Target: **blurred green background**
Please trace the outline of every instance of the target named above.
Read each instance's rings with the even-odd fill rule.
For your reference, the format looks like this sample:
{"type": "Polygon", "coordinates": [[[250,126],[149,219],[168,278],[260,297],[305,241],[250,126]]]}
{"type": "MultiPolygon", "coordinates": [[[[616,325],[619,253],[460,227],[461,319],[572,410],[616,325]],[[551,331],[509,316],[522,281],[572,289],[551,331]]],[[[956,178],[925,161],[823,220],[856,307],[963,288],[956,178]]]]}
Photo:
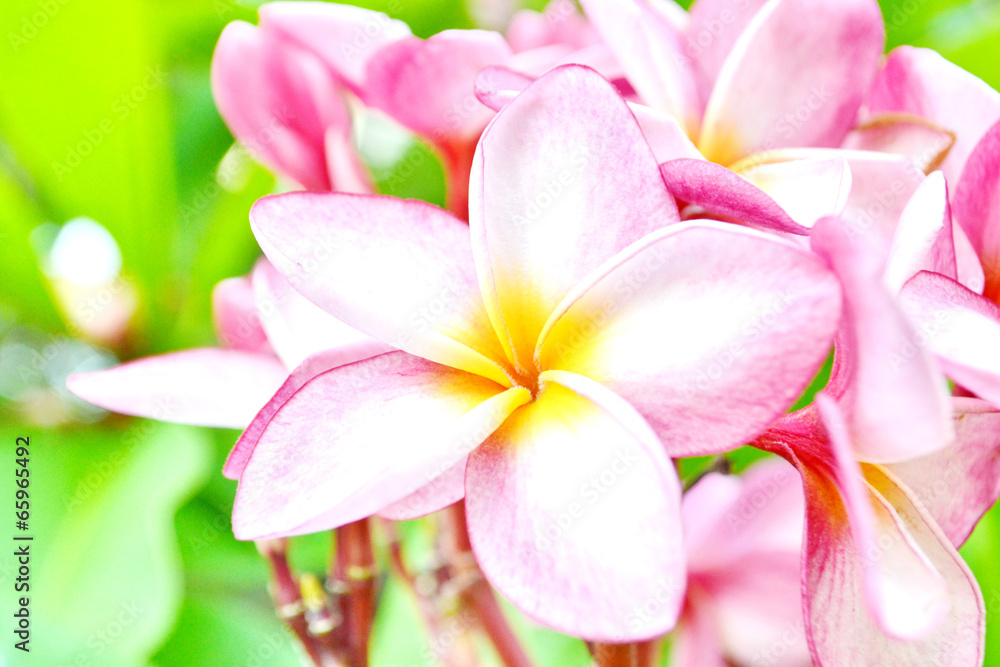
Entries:
{"type": "MultiPolygon", "coordinates": [[[[220,468],[237,432],[175,426],[105,414],[73,400],[62,387],[67,373],[158,352],[214,343],[210,306],[211,288],[220,279],[246,273],[259,253],[246,220],[251,202],[275,188],[274,177],[231,150],[233,140],[214,108],[209,85],[210,57],[221,29],[232,19],[255,21],[254,3],[225,0],[4,0],[0,15],[0,255],[5,285],[0,293],[0,468],[12,471],[16,436],[31,437],[33,564],[31,658],[12,649],[10,630],[3,626],[0,665],[83,666],[298,665],[291,642],[274,615],[266,590],[265,569],[252,544],[235,541],[228,521],[236,484],[221,477],[220,468]],[[69,228],[92,245],[91,263],[80,266],[60,258],[62,244],[75,242],[69,228]],[[109,243],[83,218],[98,222],[114,239],[109,243]]],[[[891,47],[905,43],[930,47],[1000,88],[1000,4],[991,1],[887,0],[882,3],[891,47]]],[[[373,659],[380,666],[427,665],[419,623],[409,599],[390,585],[377,623],[373,659]]],[[[1000,511],[991,512],[962,551],[979,578],[990,613],[988,664],[1000,663],[1000,511]]],[[[398,14],[422,37],[449,27],[471,27],[482,8],[455,0],[406,0],[398,14]]],[[[391,166],[375,171],[380,183],[398,193],[439,202],[444,198],[441,171],[430,158],[419,178],[394,178],[391,166]]],[[[583,645],[537,630],[526,630],[540,665],[585,664],[583,645]]],[[[297,539],[292,557],[299,568],[323,572],[328,548],[324,536],[297,539]]],[[[11,600],[13,561],[6,548],[0,562],[4,601],[11,600]]],[[[13,476],[4,473],[2,499],[13,496],[13,476]]],[[[385,11],[389,0],[354,3],[385,11]]],[[[420,524],[404,528],[418,535],[420,524]]]]}

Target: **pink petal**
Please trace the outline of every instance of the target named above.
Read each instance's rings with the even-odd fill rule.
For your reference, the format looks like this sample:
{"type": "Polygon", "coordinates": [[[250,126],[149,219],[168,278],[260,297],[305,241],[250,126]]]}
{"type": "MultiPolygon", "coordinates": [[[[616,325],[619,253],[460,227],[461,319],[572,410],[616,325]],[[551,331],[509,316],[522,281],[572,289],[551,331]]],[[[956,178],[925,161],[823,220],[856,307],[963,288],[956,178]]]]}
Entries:
{"type": "Polygon", "coordinates": [[[985,289],[985,273],[981,262],[966,233],[960,224],[953,224],[952,228],[955,251],[958,278],[959,282],[971,290],[979,294],[983,293],[985,289]]]}
{"type": "Polygon", "coordinates": [[[812,236],[813,249],[830,262],[841,281],[845,298],[844,329],[837,346],[837,373],[844,372],[845,393],[837,397],[845,406],[856,456],[862,461],[895,462],[927,454],[944,448],[953,436],[950,403],[945,380],[930,355],[916,344],[917,334],[883,283],[878,253],[852,241],[848,227],[841,222],[831,219],[817,223],[812,236]]]}
{"type": "Polygon", "coordinates": [[[957,268],[947,185],[942,172],[934,172],[923,182],[902,212],[893,240],[885,270],[885,282],[890,292],[897,293],[907,281],[922,270],[933,271],[953,278],[957,277],[957,268]]]}
{"type": "Polygon", "coordinates": [[[904,483],[957,549],[965,542],[984,513],[995,504],[1000,494],[1000,411],[983,401],[970,398],[955,398],[956,439],[948,448],[926,457],[887,466],[890,472],[904,483]]]}
{"type": "MultiPolygon", "coordinates": [[[[763,664],[778,664],[787,667],[812,667],[802,613],[801,561],[800,550],[749,553],[708,583],[713,594],[711,612],[719,628],[720,641],[732,664],[746,665],[763,664]]],[[[793,523],[802,530],[802,508],[793,523]]]]}
{"type": "Polygon", "coordinates": [[[674,116],[641,104],[630,103],[629,105],[657,161],[661,163],[680,158],[686,158],[704,160],[701,154],[684,131],[674,116]]]}
{"type": "Polygon", "coordinates": [[[367,167],[363,162],[354,143],[352,134],[344,128],[329,128],[324,137],[324,147],[327,170],[332,183],[336,184],[336,189],[343,192],[359,194],[370,194],[376,191],[372,177],[367,167]]]}
{"type": "Polygon", "coordinates": [[[291,372],[277,390],[259,410],[240,436],[230,453],[223,468],[223,475],[231,479],[238,479],[246,465],[264,429],[276,413],[304,386],[318,376],[332,370],[359,361],[352,356],[351,351],[336,348],[320,352],[306,359],[291,372]]]}
{"type": "Polygon", "coordinates": [[[995,302],[1000,301],[1000,211],[1000,122],[989,129],[969,157],[955,193],[954,202],[955,218],[965,231],[982,264],[986,278],[984,294],[995,302]]]}
{"type": "Polygon", "coordinates": [[[111,411],[165,421],[195,425],[234,428],[244,428],[285,379],[287,373],[283,365],[273,356],[219,348],[200,348],[165,354],[132,361],[110,369],[71,375],[67,381],[67,388],[80,398],[111,411]]]}
{"type": "Polygon", "coordinates": [[[867,103],[871,113],[899,112],[912,114],[929,120],[956,135],[955,143],[941,167],[950,183],[956,183],[971,152],[990,126],[1000,119],[1000,94],[978,78],[946,60],[933,50],[903,46],[892,51],[874,84],[867,103]]]}
{"type": "Polygon", "coordinates": [[[557,0],[549,3],[544,12],[525,10],[518,11],[511,20],[505,34],[506,38],[514,52],[521,52],[556,45],[563,45],[578,49],[599,43],[600,39],[595,29],[577,9],[571,0],[557,0]]]}
{"type": "MultiPolygon", "coordinates": [[[[628,103],[658,163],[680,158],[703,159],[700,153],[682,129],[674,116],[640,104],[628,103]]],[[[537,79],[504,67],[491,67],[483,70],[476,79],[476,94],[479,100],[494,111],[498,111],[537,79]]]]}
{"type": "Polygon", "coordinates": [[[440,510],[463,499],[465,495],[465,475],[468,457],[463,457],[455,462],[442,473],[409,495],[380,510],[378,514],[384,518],[397,521],[418,518],[440,510]]]}
{"type": "Polygon", "coordinates": [[[404,353],[394,352],[321,373],[305,383],[276,410],[265,410],[254,422],[266,422],[241,474],[233,515],[234,532],[240,540],[316,532],[361,519],[403,498],[457,464],[517,407],[531,398],[525,389],[508,390],[485,378],[438,365],[404,353]]]}
{"type": "Polygon", "coordinates": [[[368,64],[367,73],[368,81],[363,99],[369,105],[382,110],[407,127],[439,144],[452,142],[457,139],[475,139],[489,121],[493,114],[476,100],[474,82],[479,71],[488,66],[505,64],[511,56],[510,48],[499,34],[477,30],[447,30],[425,40],[414,37],[400,40],[380,51],[368,64]]]}
{"type": "Polygon", "coordinates": [[[262,258],[253,269],[252,278],[254,295],[258,317],[276,354],[289,369],[296,368],[308,357],[317,353],[333,349],[342,351],[341,363],[347,363],[390,351],[391,347],[352,328],[328,314],[294,290],[268,260],[262,258]]]}
{"type": "Polygon", "coordinates": [[[751,665],[778,658],[786,665],[809,665],[802,617],[800,571],[804,502],[799,476],[794,468],[778,458],[757,464],[740,477],[712,474],[702,479],[685,494],[683,504],[685,535],[689,550],[689,602],[695,613],[712,617],[718,636],[717,642],[734,662],[751,665]]]}
{"type": "Polygon", "coordinates": [[[345,134],[350,130],[350,119],[341,87],[315,56],[283,42],[273,34],[240,21],[234,21],[224,29],[214,54],[212,64],[212,89],[218,109],[237,140],[269,167],[292,178],[308,189],[326,191],[337,184],[332,183],[326,167],[325,135],[332,127],[345,134]]]}
{"type": "Polygon", "coordinates": [[[678,221],[676,206],[664,184],[655,159],[626,103],[609,83],[592,70],[577,66],[564,66],[545,75],[510,102],[486,130],[477,150],[470,186],[470,221],[480,283],[489,313],[516,366],[529,369],[537,337],[551,311],[578,280],[616,252],[652,230],[678,221]]]}
{"type": "Polygon", "coordinates": [[[841,146],[845,149],[892,153],[906,157],[916,164],[924,173],[929,173],[939,168],[953,147],[956,137],[955,133],[940,127],[925,119],[907,114],[892,113],[875,115],[869,118],[860,126],[850,132],[841,146]]]}
{"type": "Polygon", "coordinates": [[[865,466],[865,476],[870,490],[895,510],[898,529],[905,530],[941,576],[946,584],[950,603],[949,615],[933,634],[918,642],[887,641],[879,637],[872,642],[881,650],[872,652],[875,664],[918,664],[922,661],[932,660],[953,665],[977,666],[983,664],[985,632],[985,606],[978,583],[966,564],[931,517],[907,488],[881,466],[865,466]]]}
{"type": "Polygon", "coordinates": [[[342,322],[398,349],[510,384],[496,360],[505,359],[482,302],[472,261],[468,225],[430,204],[387,197],[340,194],[289,193],[260,199],[250,211],[251,226],[265,254],[295,289],[342,322]]]}
{"type": "Polygon", "coordinates": [[[556,309],[540,338],[536,361],[539,367],[573,371],[600,381],[632,403],[657,431],[671,456],[688,456],[725,451],[751,439],[786,409],[799,395],[829,352],[840,312],[839,290],[833,275],[814,257],[766,234],[726,223],[702,222],[676,225],[652,234],[619,254],[578,285],[556,309]]]}
{"type": "MultiPolygon", "coordinates": [[[[697,597],[686,605],[684,613],[673,635],[674,639],[669,648],[669,666],[674,667],[730,667],[724,654],[717,620],[712,607],[706,604],[699,604],[697,597]]],[[[693,597],[690,591],[688,597],[693,597]]]]}
{"type": "Polygon", "coordinates": [[[493,66],[482,69],[476,77],[474,90],[477,97],[483,104],[494,111],[498,112],[520,93],[533,83],[536,78],[503,66],[493,66]]]}
{"type": "Polygon", "coordinates": [[[648,4],[639,0],[582,0],[581,3],[588,17],[617,57],[625,71],[629,80],[645,104],[675,116],[684,130],[693,136],[697,133],[701,111],[703,107],[695,66],[685,51],[684,39],[680,30],[648,4]]]}
{"type": "Polygon", "coordinates": [[[695,60],[706,79],[711,83],[715,82],[724,63],[739,37],[747,28],[754,16],[765,4],[766,0],[697,0],[690,8],[690,24],[687,30],[687,54],[695,60]]]}
{"type": "Polygon", "coordinates": [[[711,213],[724,216],[753,227],[794,234],[808,234],[809,230],[793,221],[789,215],[767,194],[749,182],[722,166],[702,160],[692,159],[676,159],[661,165],[661,172],[669,190],[678,200],[699,206],[711,213]]]}
{"type": "Polygon", "coordinates": [[[212,294],[213,314],[217,337],[223,346],[247,352],[266,354],[272,353],[262,324],[260,315],[257,311],[252,288],[249,279],[244,277],[236,277],[221,281],[215,287],[212,294]]]}
{"type": "Polygon", "coordinates": [[[874,487],[867,484],[851,454],[851,445],[843,417],[833,400],[821,393],[816,402],[828,435],[831,459],[826,463],[802,461],[800,469],[804,476],[807,504],[807,539],[806,568],[807,622],[818,661],[836,664],[908,664],[904,661],[874,660],[879,652],[912,645],[919,640],[929,640],[941,628],[951,610],[948,585],[951,573],[961,561],[957,556],[941,560],[941,551],[951,549],[945,544],[927,543],[924,533],[931,530],[922,514],[914,517],[920,524],[905,524],[897,509],[874,487]]]}
{"type": "Polygon", "coordinates": [[[755,465],[740,476],[713,474],[706,476],[684,494],[683,512],[690,576],[710,575],[738,569],[743,558],[755,553],[790,553],[797,559],[801,550],[804,503],[799,475],[794,468],[782,460],[776,458],[755,465]]]}
{"type": "Polygon", "coordinates": [[[874,246],[884,261],[889,255],[897,227],[905,209],[926,177],[913,162],[901,156],[860,151],[808,151],[809,155],[837,155],[847,160],[852,174],[851,192],[841,217],[848,223],[848,230],[853,243],[874,246]]]}
{"type": "Polygon", "coordinates": [[[725,165],[753,153],[783,147],[839,146],[855,122],[857,112],[874,76],[883,52],[885,36],[880,12],[876,0],[788,0],[766,4],[751,20],[731,50],[721,69],[706,107],[699,146],[708,159],[725,165]]]}
{"type": "Polygon", "coordinates": [[[772,198],[797,224],[810,228],[823,217],[838,216],[845,211],[852,189],[852,174],[848,163],[843,157],[831,157],[832,152],[820,156],[774,162],[757,162],[752,155],[742,166],[734,165],[734,169],[739,169],[738,174],[772,198]]]}
{"type": "Polygon", "coordinates": [[[558,373],[549,378],[536,401],[520,409],[478,449],[470,455],[466,479],[466,503],[470,536],[478,562],[488,580],[527,615],[558,631],[594,641],[622,642],[644,639],[662,634],[675,625],[683,598],[684,570],[679,511],[680,489],[676,474],[654,435],[638,414],[623,400],[587,378],[558,373]],[[561,385],[564,381],[584,390],[586,397],[561,385]]]}
{"type": "Polygon", "coordinates": [[[900,294],[900,304],[919,334],[911,340],[918,346],[925,347],[936,356],[945,373],[963,387],[1000,407],[1000,308],[951,279],[933,273],[921,272],[906,284],[900,294]]]}
{"type": "Polygon", "coordinates": [[[316,54],[357,93],[363,88],[367,61],[389,44],[409,36],[411,32],[405,22],[391,18],[383,13],[348,5],[317,2],[285,1],[267,3],[260,7],[261,25],[286,41],[294,43],[316,54]]]}

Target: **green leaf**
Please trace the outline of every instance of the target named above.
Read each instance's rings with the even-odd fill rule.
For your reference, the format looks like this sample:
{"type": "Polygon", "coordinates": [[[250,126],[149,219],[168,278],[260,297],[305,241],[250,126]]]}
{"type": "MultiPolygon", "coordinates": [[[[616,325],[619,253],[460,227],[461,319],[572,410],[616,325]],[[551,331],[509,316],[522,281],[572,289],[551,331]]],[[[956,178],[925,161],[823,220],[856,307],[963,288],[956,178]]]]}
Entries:
{"type": "Polygon", "coordinates": [[[228,591],[194,589],[189,591],[174,632],[154,658],[157,667],[190,667],[194,665],[207,665],[261,667],[301,667],[301,662],[291,636],[276,616],[269,599],[263,589],[254,597],[235,595],[228,591]]]}
{"type": "MultiPolygon", "coordinates": [[[[144,664],[171,628],[181,602],[182,578],[172,519],[179,505],[203,481],[208,462],[208,444],[200,429],[135,421],[132,428],[118,433],[100,430],[71,433],[31,432],[32,545],[31,606],[34,620],[48,629],[43,640],[40,630],[35,639],[66,664],[144,664]]],[[[7,454],[13,438],[5,438],[4,449],[7,454]]]]}
{"type": "MultiPolygon", "coordinates": [[[[171,153],[168,75],[163,65],[148,3],[107,0],[66,1],[6,0],[0,19],[0,32],[8,43],[0,52],[0,132],[14,148],[32,186],[50,204],[57,224],[77,216],[89,216],[105,226],[117,240],[123,253],[125,275],[135,278],[142,296],[163,294],[171,279],[169,253],[163,251],[173,242],[172,218],[176,207],[171,153]]],[[[154,320],[151,331],[159,331],[154,320]]]]}

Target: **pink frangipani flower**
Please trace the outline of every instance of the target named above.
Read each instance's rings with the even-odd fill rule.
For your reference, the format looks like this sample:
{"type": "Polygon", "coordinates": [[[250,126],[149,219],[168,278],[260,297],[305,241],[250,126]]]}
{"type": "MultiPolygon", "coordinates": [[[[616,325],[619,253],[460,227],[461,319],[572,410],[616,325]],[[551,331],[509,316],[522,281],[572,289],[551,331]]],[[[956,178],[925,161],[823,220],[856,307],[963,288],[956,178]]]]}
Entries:
{"type": "Polygon", "coordinates": [[[233,527],[241,539],[297,534],[335,527],[397,504],[429,484],[439,505],[417,502],[413,516],[465,497],[472,548],[487,579],[527,614],[560,631],[596,641],[627,641],[654,637],[672,628],[680,612],[684,578],[679,484],[669,457],[726,451],[756,436],[798,396],[827,353],[840,312],[840,288],[819,259],[773,236],[718,222],[682,223],[640,127],[616,89],[591,69],[566,65],[546,74],[507,105],[484,132],[473,161],[469,225],[427,204],[372,196],[294,193],[262,199],[251,211],[251,225],[267,257],[304,295],[339,319],[401,351],[291,379],[252,423],[231,454],[226,473],[240,476],[233,527]],[[634,624],[634,614],[662,584],[666,598],[653,616],[634,624]]]}
{"type": "Polygon", "coordinates": [[[355,78],[376,48],[410,33],[407,26],[376,12],[320,2],[292,2],[263,5],[259,27],[239,20],[228,24],[220,37],[212,62],[212,89],[219,110],[237,140],[266,165],[308,189],[372,192],[371,178],[355,148],[352,136],[351,92],[360,84],[355,78]],[[307,38],[323,34],[344,39],[341,49],[331,51],[340,54],[336,70],[309,48],[314,43],[307,38]],[[378,25],[380,40],[368,37],[363,49],[351,46],[352,33],[370,24],[378,25]],[[298,30],[288,30],[291,22],[298,30]],[[301,41],[294,38],[304,32],[301,41]]]}
{"type": "Polygon", "coordinates": [[[935,356],[918,344],[916,321],[905,304],[910,285],[922,275],[945,276],[921,273],[907,283],[898,300],[890,287],[924,264],[954,270],[954,253],[949,264],[939,242],[947,200],[942,176],[928,179],[916,201],[925,206],[921,216],[908,206],[888,259],[843,221],[825,219],[812,229],[813,249],[828,261],[842,282],[845,306],[830,382],[812,406],[777,420],[756,445],[789,459],[802,473],[807,505],[807,547],[803,557],[806,627],[814,660],[819,664],[906,664],[931,656],[947,656],[947,665],[979,665],[982,658],[983,604],[977,583],[955,550],[952,537],[968,534],[975,520],[988,508],[996,485],[980,477],[953,502],[945,502],[925,489],[919,494],[907,487],[906,478],[926,488],[936,473],[926,467],[953,459],[958,451],[979,462],[990,456],[995,423],[982,404],[953,404],[935,356]],[[965,412],[984,415],[966,423],[965,412]],[[941,516],[945,530],[934,520],[941,516]]]}
{"type": "Polygon", "coordinates": [[[709,473],[684,494],[682,507],[688,563],[688,583],[685,605],[672,648],[670,664],[674,667],[724,667],[729,664],[804,667],[811,665],[803,623],[800,572],[804,502],[796,470],[783,461],[776,459],[757,464],[740,476],[709,473]]]}
{"type": "Polygon", "coordinates": [[[815,664],[919,664],[931,660],[954,666],[981,666],[985,633],[985,610],[978,584],[959,554],[914,493],[883,465],[858,462],[842,411],[834,399],[821,392],[812,407],[778,421],[756,444],[787,458],[802,474],[806,500],[806,546],[803,556],[803,591],[807,635],[815,664]]]}

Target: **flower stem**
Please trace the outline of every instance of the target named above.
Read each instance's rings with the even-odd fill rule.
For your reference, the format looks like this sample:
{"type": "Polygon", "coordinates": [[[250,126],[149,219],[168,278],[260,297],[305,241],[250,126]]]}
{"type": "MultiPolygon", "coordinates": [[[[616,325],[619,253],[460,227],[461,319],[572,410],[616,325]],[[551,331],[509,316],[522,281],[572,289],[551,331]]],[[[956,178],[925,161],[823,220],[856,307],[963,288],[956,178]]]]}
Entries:
{"type": "Polygon", "coordinates": [[[462,602],[474,613],[479,624],[491,641],[505,667],[533,667],[533,663],[505,618],[494,593],[488,582],[484,579],[474,558],[467,528],[464,501],[460,501],[445,510],[446,516],[450,523],[448,532],[450,539],[447,544],[446,555],[451,570],[452,580],[459,585],[462,602]]]}
{"type": "Polygon", "coordinates": [[[369,519],[364,519],[343,526],[335,530],[336,556],[332,576],[328,578],[327,587],[333,592],[341,594],[341,610],[346,626],[346,647],[348,663],[351,667],[367,667],[369,642],[375,613],[375,562],[372,546],[369,519]]]}
{"type": "Polygon", "coordinates": [[[459,140],[448,142],[438,142],[437,147],[441,155],[446,178],[446,209],[460,219],[468,221],[469,215],[469,186],[471,169],[477,143],[459,140]]]}
{"type": "Polygon", "coordinates": [[[255,543],[258,549],[268,562],[270,573],[270,592],[275,604],[277,614],[282,621],[293,633],[312,662],[317,667],[323,667],[331,663],[332,656],[309,631],[305,608],[299,586],[290,569],[287,556],[287,540],[262,540],[255,543]]]}
{"type": "Polygon", "coordinates": [[[648,641],[623,644],[602,644],[596,643],[592,645],[592,653],[595,659],[595,667],[655,667],[658,661],[660,644],[660,638],[648,641]]]}

